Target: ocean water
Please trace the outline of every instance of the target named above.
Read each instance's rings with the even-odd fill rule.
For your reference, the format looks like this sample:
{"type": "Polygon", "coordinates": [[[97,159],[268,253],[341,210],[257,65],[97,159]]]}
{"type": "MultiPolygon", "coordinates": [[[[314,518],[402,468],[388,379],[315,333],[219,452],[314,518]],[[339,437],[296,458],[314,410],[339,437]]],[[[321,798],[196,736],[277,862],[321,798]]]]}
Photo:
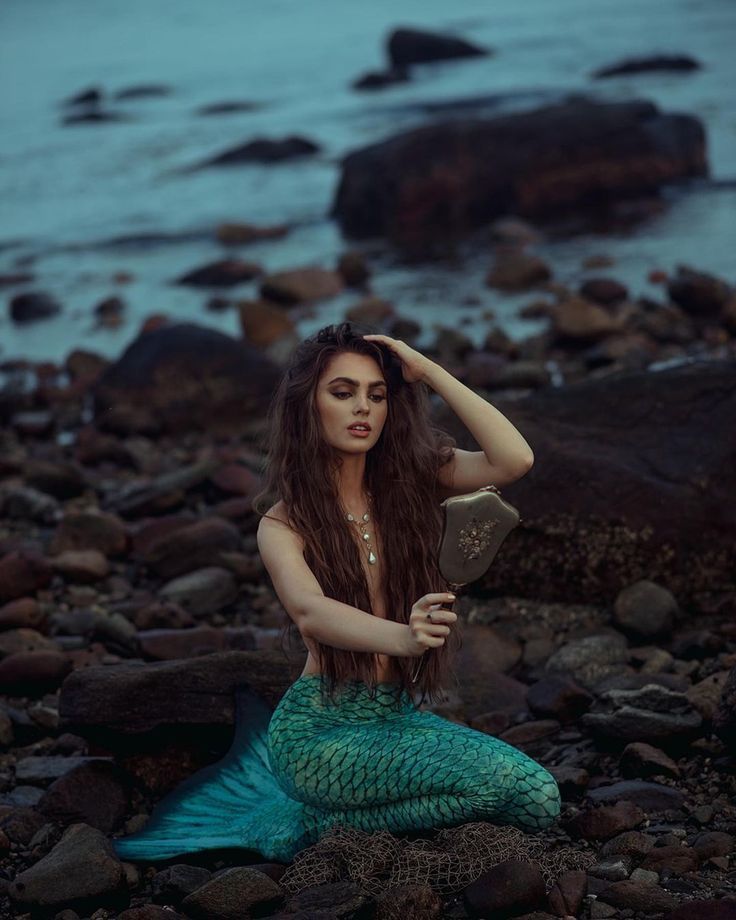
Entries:
{"type": "MultiPolygon", "coordinates": [[[[460,0],[452,5],[431,0],[374,0],[370,3],[218,0],[207,4],[190,0],[5,0],[0,9],[0,273],[32,271],[34,282],[0,289],[0,358],[60,359],[79,345],[114,358],[134,339],[144,317],[156,312],[239,334],[236,312],[209,313],[204,306],[211,293],[171,284],[183,272],[231,253],[262,263],[268,271],[310,264],[333,267],[340,252],[353,247],[327,215],[338,182],[341,157],[349,151],[428,120],[430,106],[486,96],[498,100],[493,112],[529,108],[577,90],[608,99],[647,98],[665,110],[696,113],[706,125],[712,181],[668,192],[666,210],[627,232],[546,240],[538,248],[560,280],[574,284],[587,276],[581,261],[602,252],[616,260],[608,272],[631,286],[632,294],[662,295],[646,278],[652,268],[670,271],[680,262],[736,280],[736,54],[736,4],[730,0],[460,0]],[[364,72],[386,66],[385,38],[399,24],[449,31],[494,49],[494,56],[414,68],[411,82],[374,93],[353,91],[349,83],[364,72]],[[277,138],[302,133],[322,145],[320,155],[302,162],[187,171],[196,162],[258,136],[277,138]],[[624,57],[659,52],[693,54],[705,67],[693,73],[655,73],[592,82],[590,71],[624,57]],[[62,126],[63,100],[92,85],[103,89],[110,109],[128,117],[128,121],[62,126]],[[225,221],[291,225],[289,237],[229,251],[213,240],[212,229],[225,221]],[[13,325],[6,306],[12,295],[25,290],[47,290],[63,304],[60,316],[28,325],[13,325]],[[113,294],[127,302],[124,323],[115,330],[94,328],[93,307],[113,294]],[[172,91],[163,97],[114,101],[116,91],[143,83],[165,84],[172,91]],[[254,111],[208,117],[195,114],[199,106],[230,100],[256,102],[254,111]],[[116,237],[146,234],[176,234],[176,240],[154,245],[111,244],[116,237]],[[134,276],[129,284],[112,280],[120,271],[134,276]]],[[[479,343],[493,321],[517,338],[536,331],[542,323],[518,318],[518,308],[535,295],[504,296],[483,286],[491,255],[483,246],[467,247],[453,264],[405,265],[383,246],[369,246],[374,294],[392,300],[400,314],[421,321],[427,343],[441,326],[461,327],[479,343]]],[[[341,317],[357,295],[349,293],[297,314],[303,334],[341,317]]],[[[225,296],[250,298],[258,288],[254,282],[223,292],[225,296]]]]}

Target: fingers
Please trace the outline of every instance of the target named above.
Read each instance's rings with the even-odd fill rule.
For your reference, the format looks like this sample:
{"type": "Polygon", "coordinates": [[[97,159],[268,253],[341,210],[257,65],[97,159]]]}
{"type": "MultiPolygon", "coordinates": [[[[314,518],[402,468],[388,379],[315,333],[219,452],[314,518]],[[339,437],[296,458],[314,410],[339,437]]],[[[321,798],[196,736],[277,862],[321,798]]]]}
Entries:
{"type": "Polygon", "coordinates": [[[449,592],[441,592],[439,593],[430,593],[423,596],[415,605],[424,608],[426,608],[432,605],[440,605],[443,603],[451,602],[455,600],[455,595],[449,592]]]}

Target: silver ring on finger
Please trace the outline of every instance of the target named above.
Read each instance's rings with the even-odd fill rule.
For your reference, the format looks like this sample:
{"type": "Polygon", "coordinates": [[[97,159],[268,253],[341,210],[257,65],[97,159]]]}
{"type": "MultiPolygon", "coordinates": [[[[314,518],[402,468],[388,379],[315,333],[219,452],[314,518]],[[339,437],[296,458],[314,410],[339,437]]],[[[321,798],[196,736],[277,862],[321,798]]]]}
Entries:
{"type": "Polygon", "coordinates": [[[431,611],[429,612],[427,612],[427,620],[432,621],[432,616],[431,611]]]}

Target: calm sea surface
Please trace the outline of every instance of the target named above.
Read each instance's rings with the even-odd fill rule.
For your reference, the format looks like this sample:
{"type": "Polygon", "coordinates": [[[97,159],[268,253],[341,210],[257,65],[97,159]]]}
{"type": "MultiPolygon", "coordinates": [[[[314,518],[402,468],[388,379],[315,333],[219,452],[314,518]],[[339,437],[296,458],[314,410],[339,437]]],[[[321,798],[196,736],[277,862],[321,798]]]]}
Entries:
{"type": "MultiPolygon", "coordinates": [[[[84,346],[114,358],[132,341],[145,315],[162,312],[238,334],[237,314],[206,312],[207,293],[171,285],[172,278],[228,252],[205,236],[220,222],[288,223],[295,228],[285,240],[259,243],[238,252],[272,270],[309,264],[332,267],[339,253],[350,246],[326,215],[338,181],[340,157],[351,150],[427,120],[427,104],[485,96],[499,99],[495,111],[534,107],[572,91],[590,91],[609,99],[648,98],[666,110],[696,113],[706,124],[712,177],[725,183],[669,193],[667,210],[628,233],[550,241],[538,247],[561,280],[575,284],[586,275],[580,264],[590,254],[605,253],[616,259],[611,274],[629,284],[633,294],[662,295],[646,278],[652,267],[671,271],[680,261],[736,281],[736,188],[727,182],[736,178],[736,4],[730,0],[457,0],[373,0],[369,3],[283,0],[199,0],[4,0],[0,14],[0,272],[33,271],[35,282],[1,290],[0,358],[62,359],[73,347],[84,346]],[[414,69],[412,82],[373,94],[350,90],[354,77],[385,65],[385,36],[398,24],[447,30],[494,49],[495,56],[414,69]],[[257,136],[277,137],[301,133],[320,143],[323,153],[303,163],[185,172],[187,166],[257,136]],[[658,73],[591,82],[589,71],[624,57],[658,52],[689,53],[705,65],[691,74],[658,73]],[[110,108],[129,117],[129,121],[63,127],[61,101],[93,85],[105,90],[110,108]],[[22,290],[47,290],[64,305],[58,318],[18,327],[8,320],[7,301],[22,290]],[[123,325],[115,330],[95,330],[92,310],[99,301],[114,294],[122,296],[128,306],[123,325]],[[164,83],[172,89],[166,97],[114,101],[116,91],[140,83],[164,83]],[[196,115],[198,106],[230,100],[253,101],[258,109],[214,118],[196,115]],[[120,235],[177,233],[177,241],[153,246],[99,245],[120,235]],[[112,281],[118,271],[134,275],[125,286],[112,281]]],[[[490,254],[472,246],[456,265],[402,265],[381,250],[372,253],[375,293],[393,301],[401,314],[419,319],[430,342],[438,325],[462,327],[478,342],[488,328],[487,310],[515,338],[537,330],[539,322],[518,320],[516,312],[531,296],[504,297],[482,285],[490,254]],[[471,294],[480,304],[461,305],[471,294]]],[[[356,295],[345,294],[301,317],[304,334],[341,317],[356,295]]],[[[233,289],[232,296],[252,297],[255,283],[233,289]]]]}

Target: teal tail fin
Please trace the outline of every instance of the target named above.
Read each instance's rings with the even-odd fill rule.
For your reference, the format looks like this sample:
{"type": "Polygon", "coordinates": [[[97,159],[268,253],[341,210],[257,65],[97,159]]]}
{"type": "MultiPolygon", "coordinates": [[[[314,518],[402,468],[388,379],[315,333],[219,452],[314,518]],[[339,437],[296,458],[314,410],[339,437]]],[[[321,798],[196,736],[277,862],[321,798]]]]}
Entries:
{"type": "Polygon", "coordinates": [[[211,849],[236,847],[256,850],[267,859],[289,862],[298,851],[310,844],[303,819],[303,804],[289,797],[278,784],[270,767],[267,748],[267,731],[272,713],[264,700],[248,687],[238,687],[235,692],[235,731],[231,747],[222,759],[198,771],[184,781],[158,803],[145,827],[128,837],[112,839],[111,843],[119,858],[129,860],[164,860],[177,855],[211,849]]]}

